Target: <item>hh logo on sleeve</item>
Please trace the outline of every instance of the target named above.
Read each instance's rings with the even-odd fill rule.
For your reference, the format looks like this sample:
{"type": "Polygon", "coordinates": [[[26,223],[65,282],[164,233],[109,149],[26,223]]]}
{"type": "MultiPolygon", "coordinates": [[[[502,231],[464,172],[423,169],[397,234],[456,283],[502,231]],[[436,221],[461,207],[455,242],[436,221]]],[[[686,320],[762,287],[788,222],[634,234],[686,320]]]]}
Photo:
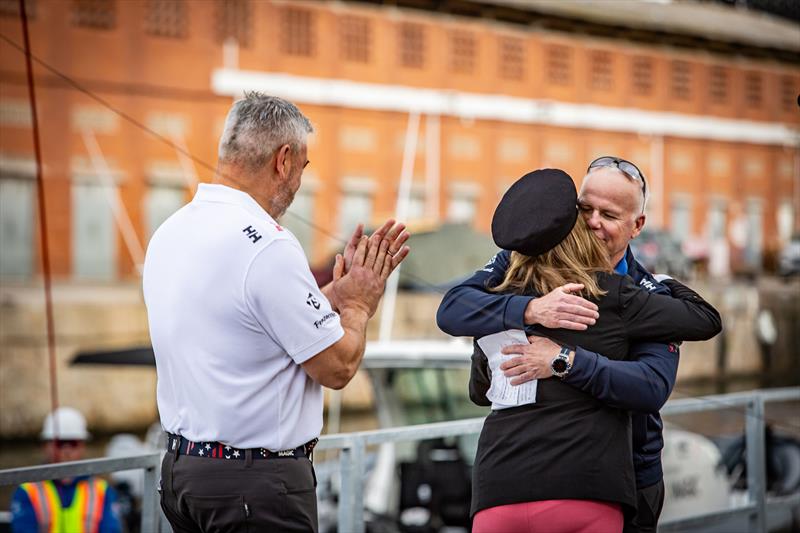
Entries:
{"type": "Polygon", "coordinates": [[[319,302],[312,293],[309,293],[306,302],[307,305],[311,306],[315,309],[320,309],[320,304],[319,302]]]}

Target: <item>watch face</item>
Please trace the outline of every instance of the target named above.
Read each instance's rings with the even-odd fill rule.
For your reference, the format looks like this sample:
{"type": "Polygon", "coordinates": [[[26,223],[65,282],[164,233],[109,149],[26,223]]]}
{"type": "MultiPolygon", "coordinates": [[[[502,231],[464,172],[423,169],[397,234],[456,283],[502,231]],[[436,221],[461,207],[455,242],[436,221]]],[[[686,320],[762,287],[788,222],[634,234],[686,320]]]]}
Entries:
{"type": "Polygon", "coordinates": [[[562,358],[556,358],[551,365],[553,371],[557,373],[563,373],[567,370],[568,361],[562,358]]]}

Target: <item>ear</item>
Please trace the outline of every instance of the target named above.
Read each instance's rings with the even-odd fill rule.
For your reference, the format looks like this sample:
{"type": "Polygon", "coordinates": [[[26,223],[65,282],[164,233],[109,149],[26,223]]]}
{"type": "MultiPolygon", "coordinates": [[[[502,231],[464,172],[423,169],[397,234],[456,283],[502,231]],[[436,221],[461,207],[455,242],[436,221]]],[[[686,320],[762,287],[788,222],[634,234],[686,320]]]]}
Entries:
{"type": "Polygon", "coordinates": [[[636,217],[634,223],[634,227],[632,231],[631,238],[632,239],[636,238],[641,232],[645,224],[646,220],[646,216],[643,212],[636,217]]]}
{"type": "Polygon", "coordinates": [[[281,145],[276,152],[275,161],[276,171],[277,175],[284,179],[288,176],[291,169],[291,147],[289,144],[281,145]]]}

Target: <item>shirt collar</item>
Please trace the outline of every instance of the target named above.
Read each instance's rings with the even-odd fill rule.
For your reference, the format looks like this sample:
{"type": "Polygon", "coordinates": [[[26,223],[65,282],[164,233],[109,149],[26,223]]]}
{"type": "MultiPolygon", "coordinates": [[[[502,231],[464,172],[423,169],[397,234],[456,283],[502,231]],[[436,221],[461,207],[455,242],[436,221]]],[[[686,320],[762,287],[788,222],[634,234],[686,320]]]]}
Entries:
{"type": "Polygon", "coordinates": [[[615,272],[621,275],[626,275],[628,274],[627,251],[626,249],[626,253],[616,265],[614,268],[615,272]]]}
{"type": "Polygon", "coordinates": [[[206,202],[225,203],[240,206],[259,218],[264,218],[274,222],[271,216],[247,193],[221,184],[212,184],[200,183],[193,201],[206,202]]]}

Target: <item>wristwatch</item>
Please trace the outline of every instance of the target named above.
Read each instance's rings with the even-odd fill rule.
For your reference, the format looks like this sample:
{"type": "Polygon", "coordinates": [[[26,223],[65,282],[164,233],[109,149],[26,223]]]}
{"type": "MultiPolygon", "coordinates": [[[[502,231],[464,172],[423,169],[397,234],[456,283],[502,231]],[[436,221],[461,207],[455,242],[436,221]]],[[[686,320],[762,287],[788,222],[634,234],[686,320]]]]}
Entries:
{"type": "Polygon", "coordinates": [[[550,367],[553,375],[560,378],[567,376],[572,367],[572,365],[569,360],[569,356],[571,349],[567,346],[562,346],[558,355],[551,361],[550,367]]]}

